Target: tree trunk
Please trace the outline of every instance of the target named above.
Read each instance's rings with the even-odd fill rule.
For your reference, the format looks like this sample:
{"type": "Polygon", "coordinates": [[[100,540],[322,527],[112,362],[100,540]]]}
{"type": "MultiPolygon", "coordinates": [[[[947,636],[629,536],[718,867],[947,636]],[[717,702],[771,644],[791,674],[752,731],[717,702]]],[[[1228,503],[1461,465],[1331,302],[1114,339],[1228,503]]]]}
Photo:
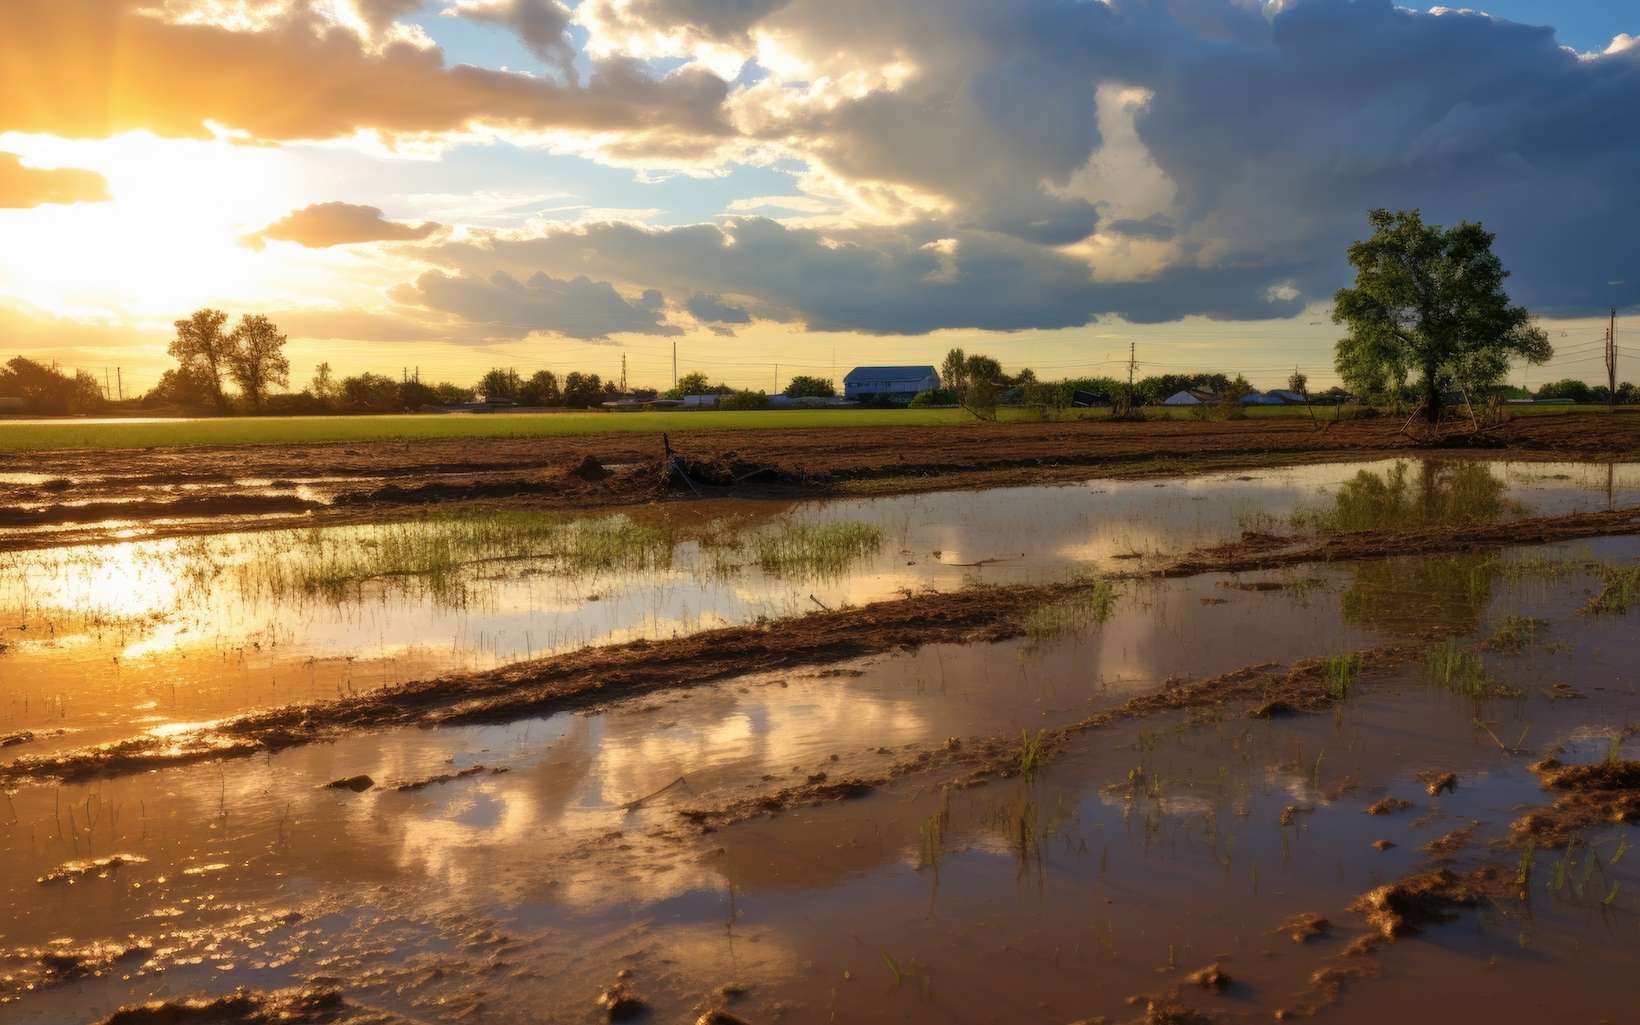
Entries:
{"type": "Polygon", "coordinates": [[[1424,394],[1425,416],[1429,423],[1436,424],[1440,418],[1443,397],[1440,391],[1436,367],[1427,365],[1424,369],[1424,394]]]}

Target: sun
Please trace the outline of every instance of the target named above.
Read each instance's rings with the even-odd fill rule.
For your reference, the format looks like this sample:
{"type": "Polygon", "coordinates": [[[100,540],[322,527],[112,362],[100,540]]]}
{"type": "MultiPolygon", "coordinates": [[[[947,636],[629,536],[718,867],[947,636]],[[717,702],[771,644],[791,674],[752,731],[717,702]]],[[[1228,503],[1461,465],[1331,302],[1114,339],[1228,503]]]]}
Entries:
{"type": "Polygon", "coordinates": [[[62,316],[84,316],[167,322],[204,303],[265,301],[305,291],[302,255],[280,251],[256,253],[238,242],[242,235],[276,219],[303,201],[310,185],[298,152],[215,140],[166,140],[144,133],[132,133],[105,140],[81,141],[42,136],[0,135],[0,151],[16,153],[33,166],[85,168],[106,178],[111,202],[44,206],[6,213],[6,247],[0,253],[0,283],[7,293],[28,297],[30,304],[62,316]]]}

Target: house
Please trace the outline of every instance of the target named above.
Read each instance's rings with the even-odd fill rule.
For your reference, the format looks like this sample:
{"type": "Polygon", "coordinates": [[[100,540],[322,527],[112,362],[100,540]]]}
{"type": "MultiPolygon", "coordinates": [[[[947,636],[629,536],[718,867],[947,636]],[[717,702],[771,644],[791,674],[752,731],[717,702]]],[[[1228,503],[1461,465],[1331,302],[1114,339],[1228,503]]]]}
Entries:
{"type": "Polygon", "coordinates": [[[921,392],[937,390],[940,386],[940,380],[934,366],[874,366],[853,368],[844,378],[844,396],[850,399],[873,398],[888,398],[908,401],[921,392]]]}
{"type": "Polygon", "coordinates": [[[1308,403],[1307,398],[1301,393],[1287,389],[1277,389],[1264,393],[1269,397],[1276,399],[1280,404],[1301,405],[1308,403]]]}
{"type": "Polygon", "coordinates": [[[1219,399],[1217,394],[1209,390],[1192,388],[1179,391],[1165,399],[1162,404],[1168,406],[1190,406],[1212,404],[1218,403],[1219,399]]]}

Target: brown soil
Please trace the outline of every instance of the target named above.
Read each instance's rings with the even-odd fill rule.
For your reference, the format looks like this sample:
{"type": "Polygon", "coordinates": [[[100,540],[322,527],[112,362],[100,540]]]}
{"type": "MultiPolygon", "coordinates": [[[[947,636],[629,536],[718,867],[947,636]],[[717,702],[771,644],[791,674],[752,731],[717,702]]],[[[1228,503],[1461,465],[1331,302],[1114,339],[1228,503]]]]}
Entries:
{"type": "Polygon", "coordinates": [[[1503,874],[1494,866],[1483,866],[1464,874],[1458,874],[1446,868],[1437,868],[1377,887],[1360,897],[1351,908],[1363,914],[1382,939],[1391,940],[1412,934],[1422,927],[1448,920],[1454,908],[1473,906],[1488,896],[1497,896],[1507,892],[1503,874]]]}
{"type": "Polygon", "coordinates": [[[1374,530],[1344,533],[1323,538],[1276,538],[1266,534],[1247,533],[1238,541],[1190,552],[1161,572],[1166,576],[1187,576],[1210,572],[1240,572],[1272,569],[1318,562],[1359,560],[1393,555],[1408,556],[1466,552],[1520,545],[1543,544],[1640,533],[1640,507],[1597,512],[1540,517],[1473,526],[1444,526],[1413,530],[1374,530]]]}
{"type": "Polygon", "coordinates": [[[1560,794],[1550,807],[1529,812],[1516,820],[1511,827],[1510,841],[1511,845],[1556,848],[1565,847],[1582,830],[1602,825],[1640,821],[1640,761],[1617,760],[1587,765],[1568,765],[1551,758],[1530,766],[1545,787],[1560,794]]]}
{"type": "Polygon", "coordinates": [[[228,996],[162,1001],[122,1008],[101,1021],[100,1025],[331,1025],[336,1022],[354,1025],[392,1025],[402,1020],[383,1013],[363,1010],[348,1004],[336,989],[309,989],[257,993],[241,989],[228,996]]]}
{"type": "MultiPolygon", "coordinates": [[[[1306,419],[1264,419],[1211,423],[1179,421],[980,424],[943,427],[706,430],[677,433],[671,441],[701,493],[807,496],[851,492],[900,493],[946,488],[1000,486],[1075,478],[1170,475],[1199,471],[1363,458],[1423,451],[1385,418],[1316,426],[1306,419]]],[[[311,488],[334,505],[305,513],[309,519],[348,521],[398,514],[435,501],[525,502],[533,507],[591,509],[648,502],[663,490],[661,438],[652,434],[614,433],[568,437],[128,450],[12,453],[0,460],[5,471],[39,473],[70,483],[78,499],[96,502],[134,488],[207,483],[229,489],[191,512],[176,506],[183,493],[118,510],[122,516],[234,516],[298,502],[294,497],[235,494],[236,479],[339,478],[311,488]]],[[[1497,434],[1504,446],[1477,453],[1493,459],[1632,458],[1640,449],[1640,414],[1537,416],[1516,419],[1497,434]]],[[[57,505],[52,512],[16,510],[17,523],[84,522],[89,513],[71,513],[57,505]]],[[[0,487],[0,506],[37,500],[46,487],[0,487]]],[[[23,537],[4,540],[11,548],[40,543],[23,537]]],[[[58,536],[55,543],[89,539],[58,536]]],[[[1466,450],[1441,449],[1460,458],[1466,450]]]]}

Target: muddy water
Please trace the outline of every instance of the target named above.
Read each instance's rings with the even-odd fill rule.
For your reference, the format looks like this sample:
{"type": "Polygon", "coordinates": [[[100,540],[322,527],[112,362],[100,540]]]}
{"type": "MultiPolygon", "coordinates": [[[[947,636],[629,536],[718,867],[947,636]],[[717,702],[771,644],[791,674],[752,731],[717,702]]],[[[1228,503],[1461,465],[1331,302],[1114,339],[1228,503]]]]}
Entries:
{"type": "MultiPolygon", "coordinates": [[[[0,642],[7,685],[0,697],[0,735],[32,731],[35,752],[114,739],[138,729],[163,729],[272,705],[328,697],[615,640],[668,637],[717,626],[891,598],[908,591],[1061,579],[1083,573],[1135,568],[1253,529],[1307,530],[1492,520],[1640,503],[1640,467],[1562,464],[1417,463],[1404,461],[1303,467],[1166,482],[1113,482],[797,504],[743,501],[660,505],[615,521],[656,535],[649,545],[594,564],[485,551],[432,580],[382,565],[376,575],[337,583],[323,574],[341,552],[383,549],[403,528],[353,526],[76,546],[0,556],[0,642]],[[757,560],[758,540],[838,526],[860,527],[877,540],[836,560],[768,569],[757,560]]],[[[1193,617],[1180,627],[1180,643],[1197,643],[1193,617]]]]}
{"type": "Polygon", "coordinates": [[[1318,568],[1302,576],[1209,577],[1124,588],[1111,619],[1052,639],[931,648],[807,674],[767,674],[583,714],[491,726],[370,734],[268,757],[10,794],[0,835],[2,1021],[89,1022],[131,1000],[329,981],[351,1000],[419,1021],[596,1022],[593,998],[624,967],[657,1021],[685,1021],[724,1001],[746,1021],[1119,1021],[1143,1015],[1129,998],[1177,993],[1200,1010],[1249,1022],[1322,1005],[1328,1021],[1481,1016],[1504,1022],[1626,1020],[1640,878],[1618,827],[1590,834],[1597,855],[1535,852],[1529,903],[1502,898],[1360,958],[1343,952],[1369,929],[1347,906],[1369,888],[1429,866],[1428,842],[1477,821],[1472,840],[1446,855],[1457,868],[1492,861],[1516,872],[1519,853],[1490,849],[1522,807],[1547,800],[1526,763],[1553,750],[1571,762],[1640,755],[1621,727],[1640,715],[1633,616],[1586,616],[1593,564],[1632,564],[1640,546],[1618,539],[1573,547],[1318,568]],[[1493,637],[1511,616],[1542,621],[1518,648],[1485,650],[1486,670],[1517,693],[1477,701],[1431,687],[1419,660],[1359,679],[1335,712],[1253,721],[1234,708],[1160,714],[1082,734],[1037,773],[946,792],[939,769],[910,774],[857,800],[798,808],[701,832],[679,814],[827,775],[842,779],[976,738],[1063,725],[1180,677],[1383,645],[1427,646],[1430,628],[1458,630],[1467,644],[1493,637]],[[1185,974],[1216,961],[1235,982],[1220,995],[1183,983],[1185,974]],[[1332,920],[1325,935],[1297,944],[1279,927],[1306,912],[1332,920]],[[392,784],[480,768],[471,775],[401,793],[392,784]],[[1455,772],[1457,788],[1431,796],[1420,773],[1455,772]],[[361,794],[324,785],[363,772],[379,784],[361,794]],[[1349,974],[1336,996],[1311,982],[1327,967],[1349,974]],[[1410,802],[1394,816],[1363,814],[1383,796],[1410,802]]]}

